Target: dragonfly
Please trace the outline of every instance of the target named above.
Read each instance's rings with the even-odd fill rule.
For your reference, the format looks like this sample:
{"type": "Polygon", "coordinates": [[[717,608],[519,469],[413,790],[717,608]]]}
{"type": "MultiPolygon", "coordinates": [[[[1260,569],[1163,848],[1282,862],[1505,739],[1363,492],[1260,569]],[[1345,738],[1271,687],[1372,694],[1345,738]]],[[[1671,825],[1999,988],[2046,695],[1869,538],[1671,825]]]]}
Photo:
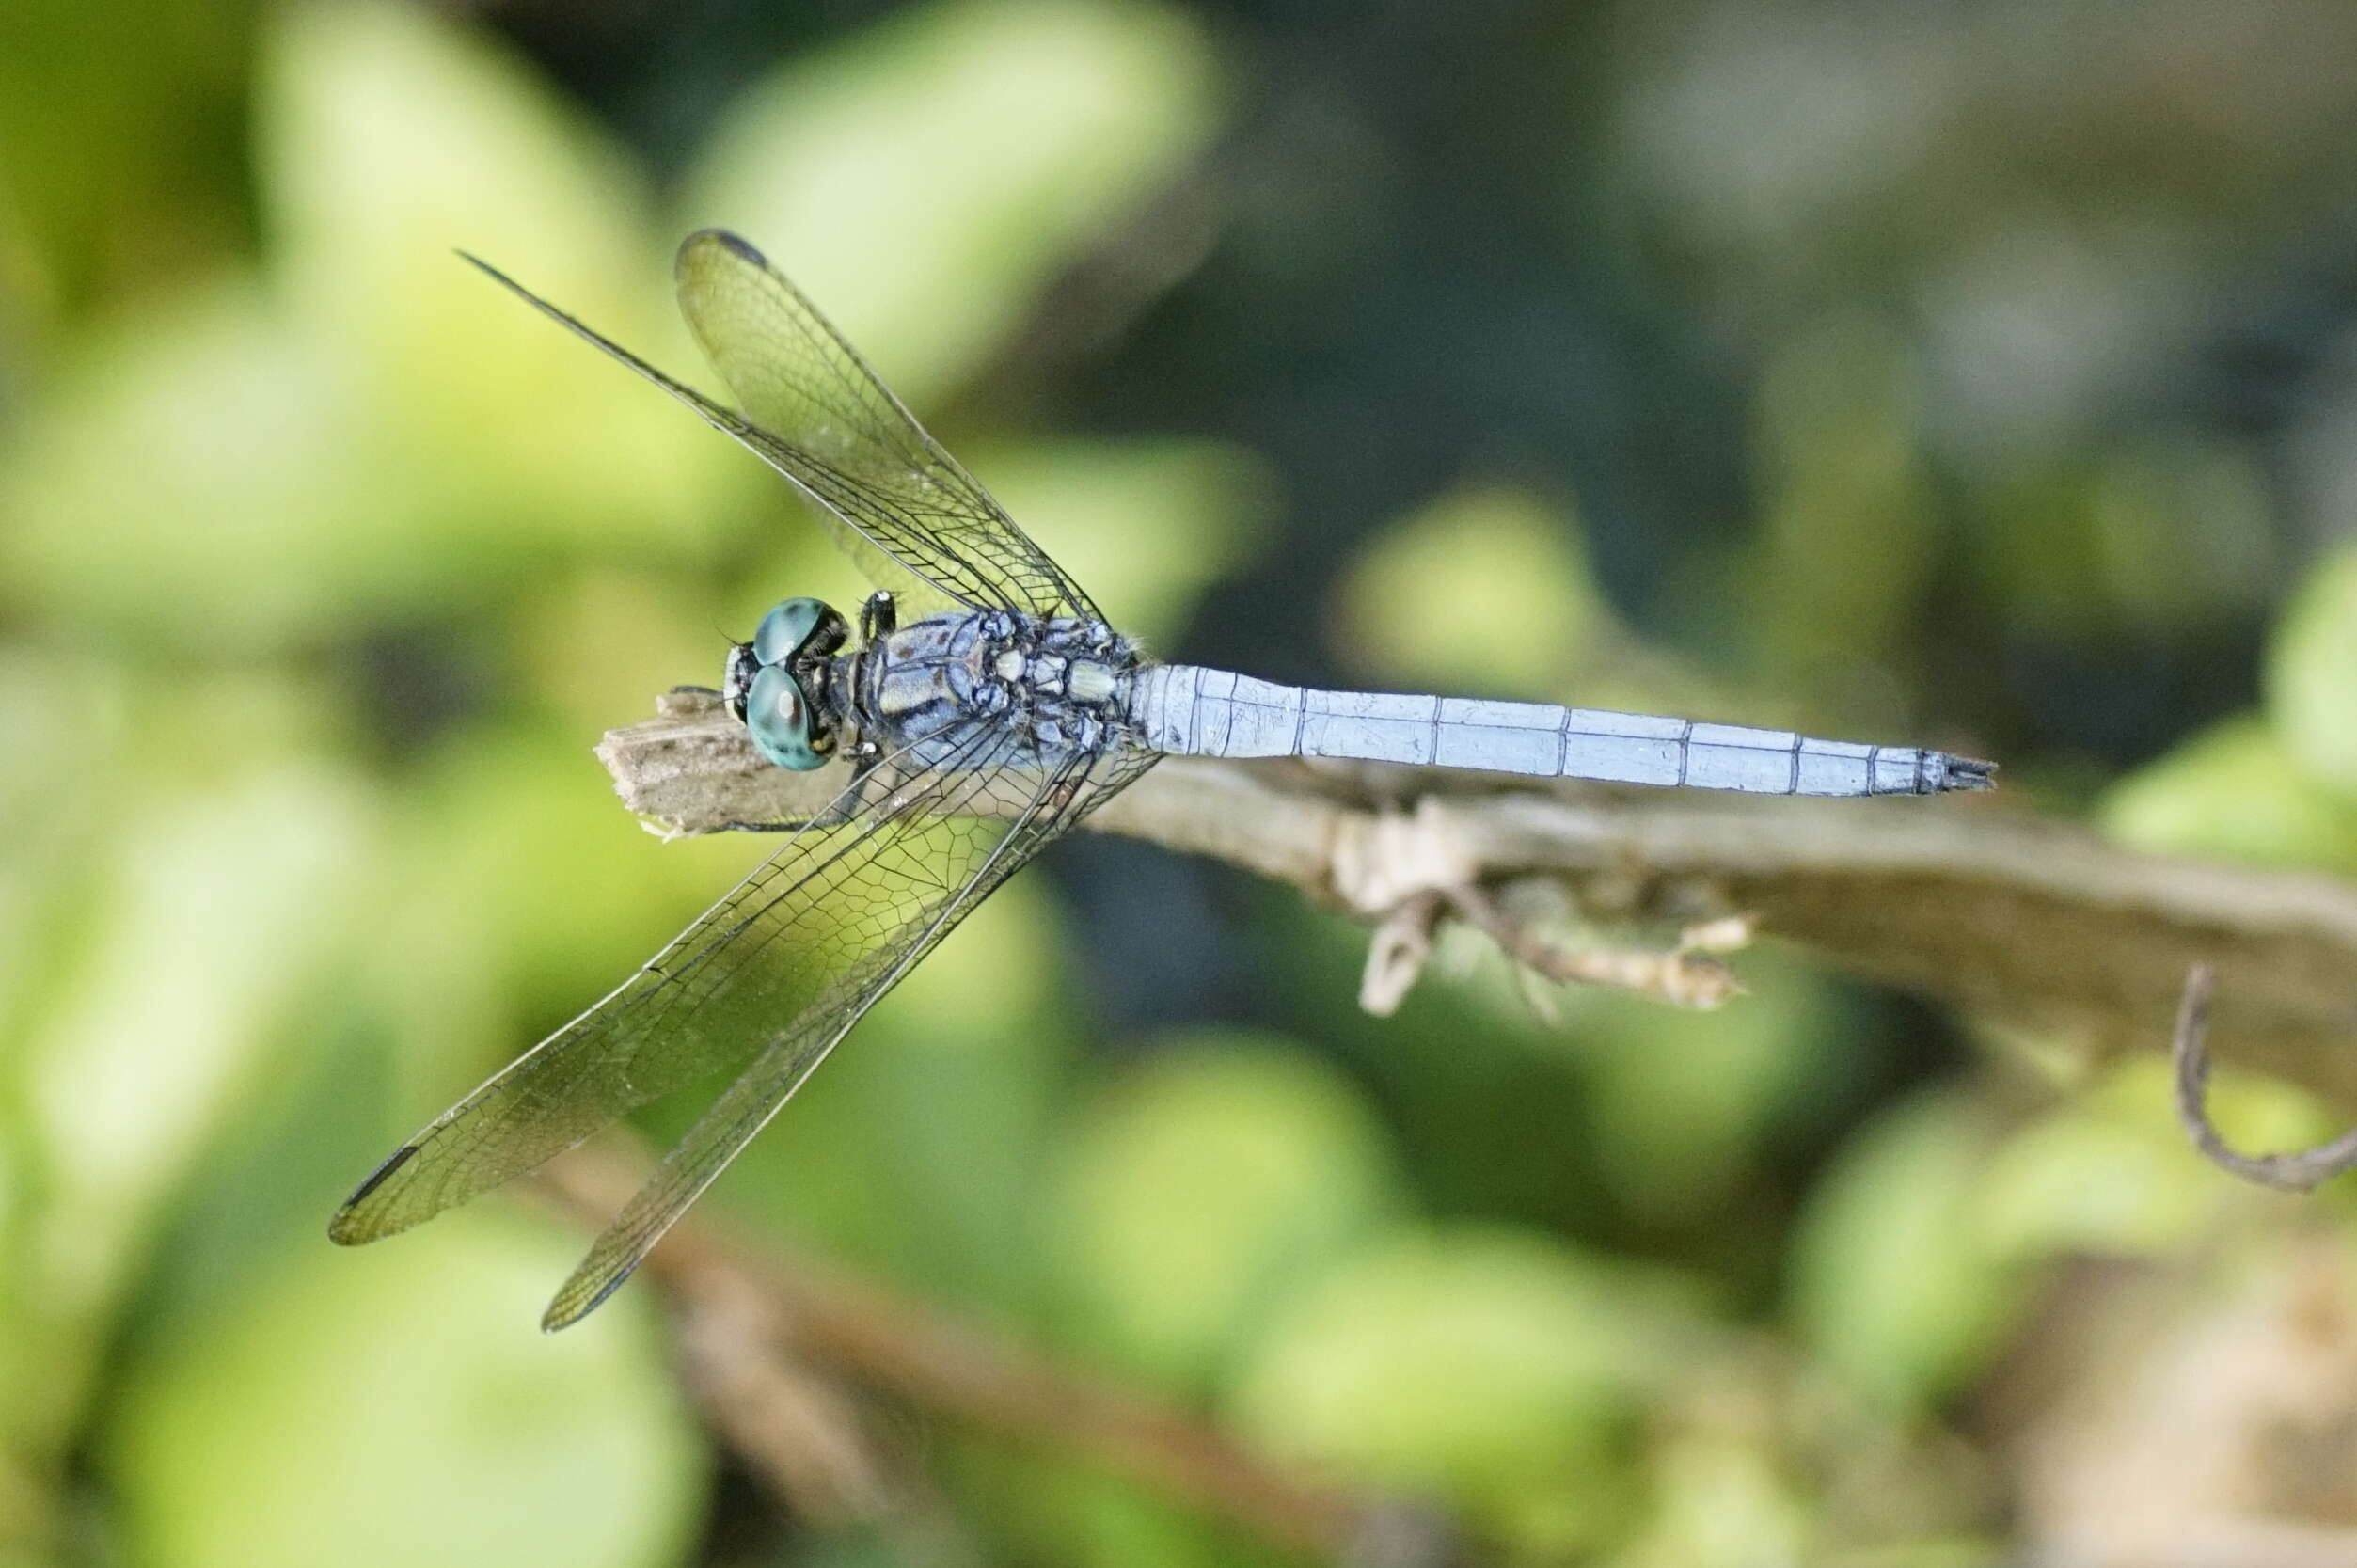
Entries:
{"type": "Polygon", "coordinates": [[[1832,742],[1773,730],[1526,703],[1309,689],[1152,657],[1109,622],[1084,590],[922,426],[837,330],[751,243],[720,229],[686,239],[673,268],[682,313],[735,403],[732,407],[676,380],[478,258],[461,255],[525,302],[676,399],[767,464],[805,496],[873,584],[853,629],[841,611],[813,597],[780,601],[726,657],[720,697],[764,759],[788,770],[839,769],[832,803],[784,832],[776,850],[641,969],[403,1143],[342,1203],[329,1226],[335,1243],[366,1243],[407,1228],[529,1171],[641,1107],[698,1085],[726,1085],[603,1232],[546,1308],[542,1327],[559,1331],[600,1306],[878,1000],[1011,875],[1163,756],[1348,758],[1435,768],[1785,795],[1918,796],[1990,787],[1993,765],[1922,748],[1832,742]]]}

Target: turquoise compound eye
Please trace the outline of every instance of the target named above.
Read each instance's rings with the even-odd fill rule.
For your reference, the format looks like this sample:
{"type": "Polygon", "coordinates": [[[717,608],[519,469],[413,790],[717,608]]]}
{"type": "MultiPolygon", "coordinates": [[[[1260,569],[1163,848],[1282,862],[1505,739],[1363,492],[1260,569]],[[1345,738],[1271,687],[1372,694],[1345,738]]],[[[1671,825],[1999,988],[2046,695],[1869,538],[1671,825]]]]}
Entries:
{"type": "Polygon", "coordinates": [[[762,668],[753,677],[745,699],[745,724],[758,751],[774,765],[793,770],[811,770],[825,765],[827,755],[814,739],[811,710],[797,681],[783,667],[773,664],[762,668]]]}
{"type": "Polygon", "coordinates": [[[765,614],[751,641],[757,660],[765,666],[783,662],[799,650],[828,612],[828,607],[819,599],[804,597],[783,600],[765,614]]]}

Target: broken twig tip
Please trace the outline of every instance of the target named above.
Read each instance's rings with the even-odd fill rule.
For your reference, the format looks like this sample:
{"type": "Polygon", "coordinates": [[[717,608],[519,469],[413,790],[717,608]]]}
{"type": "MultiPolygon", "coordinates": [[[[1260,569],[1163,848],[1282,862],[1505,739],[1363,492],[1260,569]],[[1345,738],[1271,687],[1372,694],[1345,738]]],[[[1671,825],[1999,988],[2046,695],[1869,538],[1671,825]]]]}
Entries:
{"type": "Polygon", "coordinates": [[[1404,899],[1381,921],[1370,939],[1358,998],[1361,1008],[1373,1017],[1390,1018],[1419,977],[1431,958],[1443,902],[1437,894],[1424,893],[1404,899]]]}

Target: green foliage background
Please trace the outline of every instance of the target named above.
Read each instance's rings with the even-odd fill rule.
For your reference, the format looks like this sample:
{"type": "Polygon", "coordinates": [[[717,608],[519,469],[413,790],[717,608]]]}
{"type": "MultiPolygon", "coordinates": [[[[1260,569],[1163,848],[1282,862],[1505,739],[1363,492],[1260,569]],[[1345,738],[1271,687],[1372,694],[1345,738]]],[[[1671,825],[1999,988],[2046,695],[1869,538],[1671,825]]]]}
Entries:
{"type": "MultiPolygon", "coordinates": [[[[356,1255],[324,1243],[332,1204],[397,1139],[656,948],[758,852],[744,842],[658,846],[616,808],[586,748],[669,683],[715,679],[723,640],[787,591],[858,597],[847,569],[757,465],[451,260],[463,245],[659,362],[704,379],[666,296],[669,248],[689,228],[726,222],[775,254],[1033,532],[1151,646],[1286,676],[1655,707],[1995,753],[2014,796],[2151,847],[2357,872],[2357,498],[2352,24],[2324,0],[1910,12],[1850,4],[1342,8],[1012,0],[810,8],[12,0],[0,38],[0,1563],[636,1565],[884,1560],[906,1548],[781,1522],[724,1468],[674,1380],[647,1288],[552,1341],[532,1325],[581,1238],[532,1205],[495,1199],[356,1255]]],[[[1996,1563],[2017,1519],[2012,1453],[1985,1410],[2075,1259],[2160,1262],[2212,1282],[2266,1274],[2314,1221],[2226,1185],[2180,1148],[2153,1064],[2082,1081],[2045,1041],[2001,1040],[1767,952],[1742,961],[1749,996],[1706,1018],[1583,993],[1542,1026],[1492,957],[1380,1023],[1352,1010],[1361,933],[1263,887],[1084,844],[1062,875],[1012,885],[890,1000],[715,1195],[737,1213],[1210,1417],[1274,1457],[1447,1508],[1505,1561],[1996,1563]]],[[[1064,1456],[1014,1452],[949,1428],[928,1435],[962,1561],[1185,1564],[1271,1555],[1064,1456]]],[[[2325,1126],[2317,1107],[2243,1085],[2237,1133],[2280,1144],[2325,1126]]]]}

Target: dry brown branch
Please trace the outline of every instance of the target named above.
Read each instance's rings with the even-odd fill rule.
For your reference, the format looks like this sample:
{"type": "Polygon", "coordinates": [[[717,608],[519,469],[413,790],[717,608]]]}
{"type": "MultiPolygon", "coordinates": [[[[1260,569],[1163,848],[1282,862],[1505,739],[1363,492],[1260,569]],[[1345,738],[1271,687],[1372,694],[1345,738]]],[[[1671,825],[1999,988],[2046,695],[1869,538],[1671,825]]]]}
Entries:
{"type": "MultiPolygon", "coordinates": [[[[2206,962],[2220,974],[2218,1023],[2242,1061],[2357,1108],[2357,1053],[2341,1047],[2357,1030],[2357,888],[2326,877],[2212,864],[2124,850],[2086,832],[2025,816],[2004,799],[1830,800],[1629,791],[1356,765],[1240,764],[1172,758],[1106,806],[1089,825],[1236,863],[1379,925],[1420,895],[1493,888],[1533,876],[1557,879],[1587,919],[1683,927],[1735,915],[1850,971],[1948,1002],[1992,1022],[2102,1055],[2161,1044],[2187,970],[2206,962]]],[[[698,833],[806,816],[841,785],[831,770],[796,776],[764,765],[707,695],[684,689],[664,698],[656,720],[609,734],[599,750],[627,806],[668,833],[698,833]]]]}
{"type": "MultiPolygon", "coordinates": [[[[1367,1505],[1280,1471],[1195,1419],[1021,1348],[995,1330],[920,1306],[833,1264],[753,1243],[701,1212],[680,1221],[643,1267],[676,1305],[690,1388],[720,1435],[788,1501],[824,1521],[886,1520],[904,1505],[907,1484],[878,1453],[834,1380],[845,1379],[897,1397],[928,1413],[1034,1445],[1054,1448],[1295,1549],[1329,1560],[1417,1564],[1444,1560],[1447,1544],[1407,1515],[1367,1505]]],[[[645,1162],[606,1148],[580,1148],[543,1167],[540,1181],[567,1206],[602,1226],[645,1176],[645,1162]]]]}
{"type": "MultiPolygon", "coordinates": [[[[852,1394],[807,1362],[778,1351],[782,1325],[776,1302],[749,1282],[726,1271],[704,1270],[672,1281],[675,1308],[672,1340],[683,1384],[720,1437],[799,1517],[828,1528],[891,1520],[906,1507],[904,1482],[867,1429],[866,1421],[852,1394]]],[[[577,1177],[578,1161],[554,1171],[551,1183],[562,1189],[577,1177]]]]}

